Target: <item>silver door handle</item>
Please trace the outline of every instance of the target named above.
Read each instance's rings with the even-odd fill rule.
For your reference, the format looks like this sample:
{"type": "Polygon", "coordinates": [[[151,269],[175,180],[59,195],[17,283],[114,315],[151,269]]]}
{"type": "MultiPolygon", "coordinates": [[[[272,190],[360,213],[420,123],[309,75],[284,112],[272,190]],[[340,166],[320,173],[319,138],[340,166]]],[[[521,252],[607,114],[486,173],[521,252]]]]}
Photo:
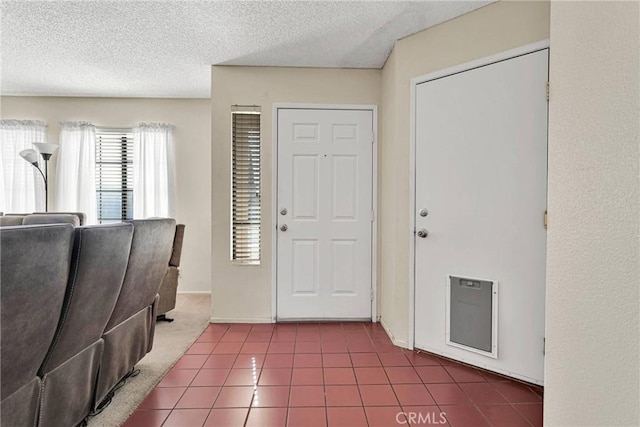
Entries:
{"type": "Polygon", "coordinates": [[[288,226],[285,224],[284,224],[280,226],[280,230],[283,231],[283,232],[288,230],[288,226]]]}
{"type": "Polygon", "coordinates": [[[421,229],[417,231],[417,233],[418,237],[422,238],[426,238],[428,235],[429,234],[427,230],[425,229],[421,229]]]}

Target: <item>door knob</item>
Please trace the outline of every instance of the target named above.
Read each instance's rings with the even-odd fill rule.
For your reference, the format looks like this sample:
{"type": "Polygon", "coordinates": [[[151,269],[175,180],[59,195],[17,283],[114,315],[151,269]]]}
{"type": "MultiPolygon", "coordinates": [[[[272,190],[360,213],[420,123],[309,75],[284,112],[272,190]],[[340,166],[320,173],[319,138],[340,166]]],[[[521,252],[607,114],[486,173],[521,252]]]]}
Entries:
{"type": "Polygon", "coordinates": [[[285,224],[284,224],[280,226],[280,230],[283,231],[283,232],[288,230],[288,226],[285,224]]]}
{"type": "Polygon", "coordinates": [[[428,231],[425,229],[421,229],[417,231],[417,233],[418,237],[422,238],[426,238],[428,235],[428,231]]]}

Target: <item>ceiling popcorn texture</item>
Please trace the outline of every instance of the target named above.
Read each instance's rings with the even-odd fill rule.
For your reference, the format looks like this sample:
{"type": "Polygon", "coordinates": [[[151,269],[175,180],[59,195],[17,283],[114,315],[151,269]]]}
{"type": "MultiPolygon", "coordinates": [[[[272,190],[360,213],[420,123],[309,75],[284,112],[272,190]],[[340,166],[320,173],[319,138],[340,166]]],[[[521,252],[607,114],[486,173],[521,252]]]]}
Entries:
{"type": "Polygon", "coordinates": [[[0,91],[3,95],[26,95],[210,98],[210,65],[381,68],[398,39],[486,5],[488,1],[147,1],[110,1],[3,1],[1,5],[1,68],[0,91]]]}

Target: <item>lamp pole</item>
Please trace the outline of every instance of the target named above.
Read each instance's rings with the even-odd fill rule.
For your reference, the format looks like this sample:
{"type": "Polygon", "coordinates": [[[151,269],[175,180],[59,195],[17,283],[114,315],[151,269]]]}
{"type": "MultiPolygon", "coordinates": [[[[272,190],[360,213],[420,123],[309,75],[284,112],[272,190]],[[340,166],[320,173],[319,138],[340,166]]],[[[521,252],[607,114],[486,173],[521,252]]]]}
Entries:
{"type": "MultiPolygon", "coordinates": [[[[50,158],[52,155],[52,153],[41,153],[42,158],[43,157],[45,165],[45,172],[43,176],[44,180],[45,190],[45,212],[48,212],[48,162],[50,158]]],[[[41,173],[42,175],[42,171],[40,171],[41,173]]]]}
{"type": "Polygon", "coordinates": [[[45,173],[43,173],[39,166],[38,167],[37,163],[32,163],[37,170],[39,171],[42,176],[44,181],[45,195],[45,212],[48,212],[48,182],[47,178],[48,174],[48,167],[46,159],[45,162],[45,173]]]}

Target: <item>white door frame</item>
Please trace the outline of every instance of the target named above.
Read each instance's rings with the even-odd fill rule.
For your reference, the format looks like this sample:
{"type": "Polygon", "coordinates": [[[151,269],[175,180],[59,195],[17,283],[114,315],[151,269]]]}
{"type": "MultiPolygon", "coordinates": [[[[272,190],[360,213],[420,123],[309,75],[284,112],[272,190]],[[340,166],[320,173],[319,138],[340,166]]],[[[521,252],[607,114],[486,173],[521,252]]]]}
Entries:
{"type": "Polygon", "coordinates": [[[378,165],[378,131],[378,107],[373,105],[327,104],[293,103],[274,103],[272,109],[272,199],[273,203],[272,210],[272,221],[271,225],[272,239],[272,322],[276,322],[277,312],[277,252],[278,190],[278,109],[325,110],[356,110],[371,111],[373,116],[372,173],[372,207],[374,214],[371,224],[372,230],[371,239],[371,278],[372,284],[371,319],[374,323],[378,320],[377,309],[377,223],[378,217],[377,213],[378,165]]]}
{"type": "Polygon", "coordinates": [[[410,83],[410,168],[409,187],[410,191],[409,208],[410,239],[409,268],[409,314],[408,349],[414,349],[415,335],[415,288],[416,284],[415,277],[415,221],[416,217],[415,206],[416,152],[416,134],[415,130],[416,96],[417,86],[422,83],[463,72],[545,49],[550,49],[549,39],[513,49],[431,73],[413,78],[410,83]]]}

